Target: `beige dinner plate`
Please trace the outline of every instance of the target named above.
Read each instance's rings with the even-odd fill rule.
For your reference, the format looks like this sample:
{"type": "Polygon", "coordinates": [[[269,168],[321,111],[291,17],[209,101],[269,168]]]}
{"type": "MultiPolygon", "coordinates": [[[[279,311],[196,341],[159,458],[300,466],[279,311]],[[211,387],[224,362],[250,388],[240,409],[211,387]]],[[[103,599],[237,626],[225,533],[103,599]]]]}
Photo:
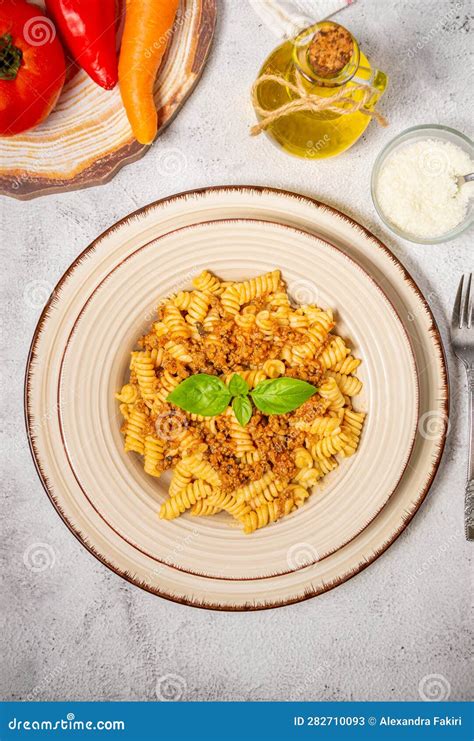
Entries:
{"type": "MultiPolygon", "coordinates": [[[[319,213],[333,218],[332,234],[318,239],[300,219],[301,229],[275,223],[271,209],[310,201],[276,191],[229,188],[179,196],[144,210],[112,228],[77,260],[61,281],[35,332],[27,379],[27,420],[33,452],[43,481],[58,511],[83,543],[114,570],[139,585],[175,600],[223,609],[243,609],[285,604],[325,590],[358,571],[394,538],[411,510],[392,506],[417,467],[433,474],[433,459],[420,450],[419,409],[429,389],[417,385],[417,348],[405,310],[398,305],[388,276],[381,287],[376,268],[362,267],[358,252],[343,247],[336,226],[350,239],[371,239],[339,215],[321,208],[319,213]],[[359,375],[364,382],[364,391],[353,403],[368,414],[358,454],[342,463],[302,508],[283,520],[249,536],[230,526],[224,515],[209,520],[186,515],[173,522],[160,521],[155,514],[166,494],[166,477],[157,481],[144,474],[140,460],[123,452],[114,393],[126,378],[130,349],[151,320],[156,302],[178,289],[189,288],[192,276],[205,266],[226,279],[239,279],[280,267],[294,301],[328,306],[336,311],[338,332],[347,339],[363,362],[359,375]],[[262,199],[268,199],[268,211],[262,210],[262,199]]],[[[415,509],[427,489],[421,485],[406,493],[415,509]]],[[[427,350],[440,349],[425,329],[420,327],[427,350]]],[[[443,432],[429,431],[442,444],[443,432]]],[[[426,371],[419,380],[426,385],[426,371]]]]}

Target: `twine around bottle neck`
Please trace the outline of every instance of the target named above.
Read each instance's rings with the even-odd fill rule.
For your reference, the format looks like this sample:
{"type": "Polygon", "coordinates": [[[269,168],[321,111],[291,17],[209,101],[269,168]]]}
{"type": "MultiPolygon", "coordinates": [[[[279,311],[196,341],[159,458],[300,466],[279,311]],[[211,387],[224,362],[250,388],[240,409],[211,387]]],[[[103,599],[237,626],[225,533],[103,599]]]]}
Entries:
{"type": "Polygon", "coordinates": [[[323,97],[307,91],[303,84],[298,71],[296,77],[297,85],[291,82],[280,75],[268,74],[261,75],[254,83],[251,90],[251,96],[253,105],[257,114],[262,119],[250,128],[250,133],[254,136],[259,134],[280,118],[302,111],[320,112],[325,111],[332,112],[343,115],[359,112],[374,118],[378,124],[384,127],[388,125],[387,119],[375,109],[371,109],[367,107],[372,97],[376,94],[380,94],[379,90],[371,85],[363,83],[356,83],[348,89],[344,87],[333,95],[327,97],[323,97]],[[266,109],[259,104],[257,92],[260,85],[265,82],[274,82],[292,91],[297,97],[275,109],[266,109]],[[351,95],[357,91],[362,91],[362,97],[358,102],[351,95]]]}

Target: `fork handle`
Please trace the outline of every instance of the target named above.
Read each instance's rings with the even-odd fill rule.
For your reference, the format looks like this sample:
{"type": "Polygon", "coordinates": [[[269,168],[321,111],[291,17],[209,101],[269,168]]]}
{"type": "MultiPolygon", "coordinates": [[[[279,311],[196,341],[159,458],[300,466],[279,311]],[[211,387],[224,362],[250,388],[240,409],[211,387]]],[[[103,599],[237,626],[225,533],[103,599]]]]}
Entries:
{"type": "Polygon", "coordinates": [[[469,437],[468,478],[465,497],[465,527],[466,539],[469,541],[474,541],[474,364],[471,364],[467,369],[468,390],[469,404],[469,437]]]}

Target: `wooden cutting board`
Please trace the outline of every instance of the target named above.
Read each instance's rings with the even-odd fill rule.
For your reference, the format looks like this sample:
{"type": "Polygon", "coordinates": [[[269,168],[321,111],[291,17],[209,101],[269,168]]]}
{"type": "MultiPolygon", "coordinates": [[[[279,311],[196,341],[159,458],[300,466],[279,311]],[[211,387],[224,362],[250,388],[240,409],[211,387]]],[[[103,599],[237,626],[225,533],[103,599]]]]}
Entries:
{"type": "MultiPolygon", "coordinates": [[[[102,90],[81,69],[65,86],[55,109],[43,124],[23,134],[12,137],[0,138],[0,193],[21,199],[28,199],[45,194],[98,185],[109,181],[125,164],[135,161],[144,155],[149,147],[138,143],[133,137],[122,103],[118,87],[111,91],[102,90]]],[[[159,120],[159,134],[170,123],[194,88],[204,68],[214,33],[216,17],[216,0],[181,0],[172,38],[157,77],[155,88],[155,99],[159,120]]]]}

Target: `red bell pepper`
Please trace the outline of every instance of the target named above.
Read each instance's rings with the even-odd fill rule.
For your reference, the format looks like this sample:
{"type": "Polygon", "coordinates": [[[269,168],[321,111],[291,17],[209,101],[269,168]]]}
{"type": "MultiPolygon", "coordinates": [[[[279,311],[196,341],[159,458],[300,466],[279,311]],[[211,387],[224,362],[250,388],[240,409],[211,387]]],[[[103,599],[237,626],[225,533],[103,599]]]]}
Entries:
{"type": "Polygon", "coordinates": [[[116,24],[115,0],[46,0],[47,9],[54,20],[64,42],[75,61],[97,84],[106,89],[112,89],[118,81],[118,68],[115,36],[116,24]]]}
{"type": "Polygon", "coordinates": [[[3,0],[0,4],[0,136],[12,136],[32,128],[46,119],[56,103],[65,81],[66,67],[64,53],[52,21],[43,14],[37,5],[28,3],[23,0],[3,0]]]}

